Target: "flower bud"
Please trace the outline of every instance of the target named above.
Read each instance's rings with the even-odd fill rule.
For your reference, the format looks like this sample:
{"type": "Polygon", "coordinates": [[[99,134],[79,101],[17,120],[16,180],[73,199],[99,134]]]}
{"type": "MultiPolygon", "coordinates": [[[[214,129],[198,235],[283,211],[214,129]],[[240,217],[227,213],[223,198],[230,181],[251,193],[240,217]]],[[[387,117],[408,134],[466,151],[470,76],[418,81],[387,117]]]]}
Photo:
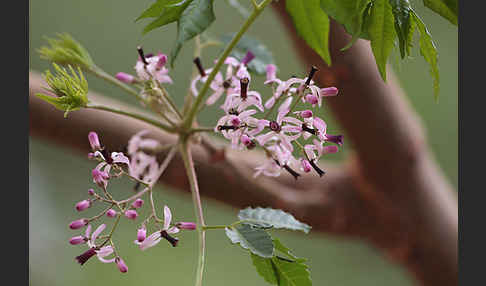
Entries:
{"type": "Polygon", "coordinates": [[[300,112],[300,116],[303,118],[310,118],[314,115],[313,114],[311,110],[305,110],[300,112]]]}
{"type": "Polygon", "coordinates": [[[108,182],[109,176],[107,172],[104,172],[97,169],[93,169],[92,172],[93,182],[97,184],[99,186],[103,188],[105,188],[108,182]]]}
{"type": "Polygon", "coordinates": [[[145,240],[146,236],[146,231],[145,227],[143,227],[139,229],[138,228],[137,237],[138,242],[143,242],[145,240]]]}
{"type": "Polygon", "coordinates": [[[91,131],[90,133],[89,131],[88,137],[91,148],[94,151],[101,150],[101,145],[98,136],[96,132],[91,131]]]}
{"type": "Polygon", "coordinates": [[[178,222],[177,224],[176,222],[176,227],[178,227],[180,229],[191,230],[195,230],[196,228],[196,224],[193,222],[178,222]]]}
{"type": "Polygon", "coordinates": [[[131,206],[134,208],[138,208],[142,207],[142,206],[144,202],[142,199],[139,198],[137,199],[133,202],[131,206]]]}
{"type": "Polygon", "coordinates": [[[135,210],[129,210],[125,211],[125,216],[130,219],[135,220],[137,218],[138,214],[135,210]]]}
{"type": "Polygon", "coordinates": [[[118,72],[115,77],[120,81],[124,83],[131,84],[135,82],[136,81],[134,76],[123,72],[118,72]]]}
{"type": "Polygon", "coordinates": [[[94,196],[95,192],[93,189],[89,189],[88,192],[88,193],[90,196],[94,196]]]}
{"type": "Polygon", "coordinates": [[[318,97],[312,94],[309,94],[305,96],[306,103],[307,102],[311,104],[314,105],[318,103],[318,97]]]}
{"type": "Polygon", "coordinates": [[[111,209],[109,209],[106,214],[108,217],[112,218],[116,216],[117,214],[117,212],[115,210],[111,209]]]}
{"type": "Polygon", "coordinates": [[[88,223],[88,220],[83,218],[78,220],[73,221],[69,224],[69,228],[72,229],[78,229],[84,226],[88,223]]]}
{"type": "Polygon", "coordinates": [[[311,171],[312,169],[312,167],[309,161],[304,159],[301,162],[303,171],[307,173],[311,171]]]}
{"type": "Polygon", "coordinates": [[[121,273],[126,273],[128,270],[128,268],[124,261],[119,257],[116,257],[115,262],[117,266],[117,267],[121,273]]]}
{"type": "Polygon", "coordinates": [[[330,87],[326,88],[323,88],[319,91],[321,91],[321,95],[324,96],[336,96],[338,93],[338,89],[335,87],[330,87]]]}
{"type": "Polygon", "coordinates": [[[90,207],[91,205],[91,201],[89,200],[83,200],[79,202],[75,205],[76,210],[78,211],[82,211],[90,207]]]}
{"type": "Polygon", "coordinates": [[[73,245],[75,245],[80,244],[85,242],[85,238],[82,236],[76,236],[71,238],[70,237],[69,243],[73,245]]]}
{"type": "Polygon", "coordinates": [[[325,146],[323,149],[323,153],[326,154],[333,153],[337,153],[338,151],[338,147],[333,145],[331,146],[325,146]]]}

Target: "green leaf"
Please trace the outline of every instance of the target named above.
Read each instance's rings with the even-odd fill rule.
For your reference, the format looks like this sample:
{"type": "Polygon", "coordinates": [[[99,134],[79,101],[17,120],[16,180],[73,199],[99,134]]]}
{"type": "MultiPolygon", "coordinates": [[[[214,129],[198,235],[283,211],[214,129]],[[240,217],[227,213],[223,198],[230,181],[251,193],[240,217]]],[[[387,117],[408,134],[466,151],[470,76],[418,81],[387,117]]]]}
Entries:
{"type": "Polygon", "coordinates": [[[175,46],[171,52],[171,65],[173,66],[175,60],[181,49],[183,44],[197,35],[200,34],[208,28],[215,19],[215,16],[213,10],[213,0],[192,0],[190,2],[182,13],[178,22],[178,34],[175,46]]]}
{"type": "Polygon", "coordinates": [[[456,25],[458,24],[457,20],[458,8],[458,4],[457,0],[423,0],[424,5],[448,20],[453,24],[456,25]]]}
{"type": "Polygon", "coordinates": [[[411,14],[417,26],[420,36],[419,41],[421,54],[424,58],[430,65],[430,73],[434,80],[434,97],[436,101],[438,101],[439,93],[439,83],[440,77],[439,79],[438,60],[438,55],[437,50],[430,34],[427,29],[425,25],[422,21],[414,11],[412,11],[411,14]]]}
{"type": "Polygon", "coordinates": [[[408,43],[410,28],[410,12],[411,8],[410,4],[408,0],[389,0],[390,4],[391,4],[395,22],[395,30],[398,37],[400,53],[403,60],[407,54],[408,49],[407,48],[409,44],[408,43]]]}
{"type": "Polygon", "coordinates": [[[312,282],[310,278],[310,273],[308,269],[308,266],[301,262],[290,262],[286,260],[282,259],[278,257],[272,257],[272,263],[275,268],[278,275],[278,285],[283,286],[311,286],[312,282]]]}
{"type": "Polygon", "coordinates": [[[277,284],[278,282],[279,276],[278,272],[273,263],[271,258],[263,258],[259,256],[252,253],[250,253],[251,255],[252,262],[256,269],[259,275],[263,277],[265,281],[271,284],[277,284]]]}
{"type": "Polygon", "coordinates": [[[352,46],[356,40],[360,37],[364,37],[363,32],[363,24],[367,14],[365,12],[370,6],[371,0],[320,0],[320,5],[323,10],[331,17],[343,25],[348,33],[352,35],[352,39],[348,45],[341,50],[344,50],[352,46]]]}
{"type": "MultiPolygon", "coordinates": [[[[158,18],[146,25],[143,30],[141,34],[145,34],[156,28],[161,27],[179,20],[183,12],[193,0],[186,0],[182,2],[179,0],[175,0],[179,2],[171,5],[167,4],[158,9],[162,9],[158,16],[158,18]]],[[[176,1],[172,0],[164,1],[170,3],[176,1]]],[[[153,14],[157,13],[153,10],[153,14]]]]}
{"type": "MultiPolygon", "coordinates": [[[[240,40],[235,47],[230,55],[238,59],[238,60],[242,60],[248,51],[250,51],[254,54],[255,58],[248,64],[248,70],[256,73],[261,75],[266,73],[266,66],[269,64],[275,64],[274,59],[269,49],[258,40],[252,37],[244,35],[240,40]]],[[[221,37],[221,41],[226,44],[227,44],[231,41],[235,34],[236,33],[232,33],[221,37]]]]}
{"type": "Polygon", "coordinates": [[[283,228],[293,230],[300,230],[306,233],[310,231],[311,227],[308,225],[297,220],[290,214],[283,211],[269,208],[264,208],[258,207],[254,209],[250,207],[239,211],[238,217],[240,220],[244,220],[250,222],[248,223],[264,226],[271,226],[278,229],[283,228]]]}
{"type": "Polygon", "coordinates": [[[314,51],[316,51],[329,66],[331,65],[331,59],[328,46],[329,30],[329,18],[325,12],[320,8],[320,0],[308,0],[304,1],[300,0],[286,0],[286,8],[292,18],[298,33],[314,51]]]}
{"type": "Polygon", "coordinates": [[[370,20],[368,30],[371,41],[371,47],[380,73],[384,81],[386,81],[386,66],[388,58],[394,45],[395,34],[394,19],[392,8],[388,0],[375,0],[371,9],[370,20]]]}
{"type": "Polygon", "coordinates": [[[239,243],[242,248],[250,250],[253,253],[259,256],[268,258],[273,256],[274,250],[274,245],[272,239],[269,234],[265,231],[259,228],[255,228],[249,225],[243,224],[236,227],[230,228],[226,228],[226,234],[233,244],[239,243]]]}

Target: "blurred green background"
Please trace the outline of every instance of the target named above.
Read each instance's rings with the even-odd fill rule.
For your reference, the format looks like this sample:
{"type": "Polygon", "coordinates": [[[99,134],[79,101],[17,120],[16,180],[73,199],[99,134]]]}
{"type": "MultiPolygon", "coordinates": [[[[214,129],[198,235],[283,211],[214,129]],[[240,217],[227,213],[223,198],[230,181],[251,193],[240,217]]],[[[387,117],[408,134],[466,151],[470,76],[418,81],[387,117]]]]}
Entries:
{"type": "MultiPolygon", "coordinates": [[[[122,276],[113,265],[102,264],[94,258],[81,268],[73,259],[85,248],[68,245],[68,238],[79,233],[66,228],[69,222],[79,217],[73,208],[74,203],[85,198],[87,189],[91,187],[90,170],[94,163],[72,154],[69,150],[31,137],[30,144],[30,166],[29,191],[30,207],[29,264],[31,285],[134,285],[192,285],[196,254],[196,233],[187,232],[180,235],[181,241],[179,248],[171,248],[168,243],[162,243],[146,252],[140,252],[134,244],[136,223],[124,221],[114,237],[120,252],[128,265],[130,271],[122,276]]],[[[170,51],[175,37],[175,25],[140,36],[144,23],[134,23],[134,19],[154,0],[130,1],[78,1],[44,0],[30,2],[30,68],[42,72],[50,66],[40,59],[36,50],[45,43],[42,36],[53,36],[57,32],[69,32],[87,48],[98,65],[113,74],[119,71],[131,72],[137,56],[134,48],[141,43],[147,51],[170,51]]],[[[422,118],[431,147],[445,173],[453,185],[457,188],[457,102],[458,98],[457,39],[457,28],[424,8],[421,1],[411,1],[428,26],[438,47],[440,59],[441,89],[440,104],[433,103],[432,80],[428,72],[428,67],[415,48],[415,57],[402,63],[392,59],[392,64],[411,103],[422,118]]],[[[308,258],[314,285],[410,285],[414,282],[403,269],[387,261],[379,252],[363,243],[314,233],[307,235],[298,233],[280,232],[279,237],[300,256],[308,258]]],[[[208,250],[205,285],[266,285],[253,269],[249,255],[238,247],[232,246],[222,232],[208,232],[208,250]]],[[[273,52],[281,76],[285,78],[293,74],[304,75],[307,68],[301,65],[293,52],[291,44],[272,11],[268,9],[250,30],[249,34],[263,41],[273,52]]],[[[192,43],[183,49],[171,74],[176,83],[168,88],[180,104],[187,88],[192,66],[192,43]]],[[[165,203],[173,209],[176,220],[188,220],[194,217],[189,196],[159,186],[156,198],[160,209],[165,203]]],[[[214,36],[234,32],[244,20],[223,1],[215,1],[216,21],[208,31],[214,36]]],[[[204,198],[204,205],[208,222],[215,224],[231,223],[238,210],[204,198]]],[[[133,103],[129,97],[96,78],[88,77],[91,90],[133,103]]],[[[117,183],[112,186],[114,194],[130,194],[126,184],[117,183]]],[[[202,117],[202,122],[209,124],[219,115],[212,108],[202,117]]],[[[203,62],[207,67],[220,49],[216,48],[204,54],[203,62]]],[[[325,118],[333,131],[341,132],[339,127],[332,119],[328,111],[324,110],[325,118]]],[[[337,161],[343,158],[342,154],[330,158],[337,161]]],[[[261,86],[261,79],[257,79],[256,87],[261,86]]],[[[353,150],[349,144],[345,151],[353,150]]],[[[89,210],[91,216],[96,210],[89,210]]]]}

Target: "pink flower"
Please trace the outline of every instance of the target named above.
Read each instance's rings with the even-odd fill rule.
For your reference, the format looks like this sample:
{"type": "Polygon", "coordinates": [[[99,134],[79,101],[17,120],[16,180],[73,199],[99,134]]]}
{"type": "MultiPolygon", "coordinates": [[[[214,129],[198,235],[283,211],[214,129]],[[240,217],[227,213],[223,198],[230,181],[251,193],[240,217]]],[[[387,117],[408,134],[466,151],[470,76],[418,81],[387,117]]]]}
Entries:
{"type": "Polygon", "coordinates": [[[76,210],[78,211],[82,211],[90,207],[91,205],[91,201],[89,200],[83,200],[79,202],[75,205],[76,210]]]}
{"type": "Polygon", "coordinates": [[[141,60],[137,61],[135,68],[137,74],[140,79],[144,81],[150,80],[152,78],[156,80],[161,83],[167,83],[171,84],[173,82],[169,75],[168,76],[169,70],[164,66],[167,61],[167,56],[159,52],[157,56],[150,56],[145,57],[146,64],[141,60]]]}
{"type": "Polygon", "coordinates": [[[135,177],[145,182],[146,183],[150,183],[157,178],[159,171],[159,164],[158,164],[155,156],[148,155],[142,152],[137,152],[132,155],[131,163],[129,167],[129,174],[133,177],[135,177]]]}
{"type": "Polygon", "coordinates": [[[117,267],[121,273],[126,273],[128,270],[128,268],[124,261],[119,257],[116,257],[115,260],[115,264],[116,262],[117,267]]]}
{"type": "Polygon", "coordinates": [[[101,233],[106,227],[106,225],[102,224],[95,230],[90,237],[91,225],[89,225],[86,231],[85,238],[89,247],[91,247],[87,251],[76,257],[76,260],[82,265],[90,258],[96,254],[100,261],[104,263],[111,263],[115,261],[115,258],[109,259],[105,259],[106,256],[108,256],[114,252],[112,246],[97,247],[96,240],[101,233]]]}
{"type": "Polygon", "coordinates": [[[335,87],[329,87],[327,88],[322,88],[321,91],[321,95],[324,96],[334,96],[338,95],[338,89],[335,87]]]}
{"type": "Polygon", "coordinates": [[[125,216],[129,219],[135,220],[138,216],[138,213],[134,210],[129,210],[125,211],[125,216]]]}
{"type": "Polygon", "coordinates": [[[91,148],[93,151],[97,151],[101,150],[101,145],[98,136],[96,132],[91,131],[90,133],[89,131],[88,137],[91,148]]]}
{"type": "Polygon", "coordinates": [[[264,110],[261,97],[259,93],[255,91],[248,91],[249,85],[249,78],[246,77],[240,80],[240,93],[235,93],[228,95],[224,103],[221,107],[223,110],[227,112],[232,109],[236,109],[239,113],[240,112],[251,106],[256,106],[259,110],[263,112],[264,110]]]}
{"type": "Polygon", "coordinates": [[[106,188],[108,183],[109,178],[110,178],[108,173],[103,171],[101,171],[95,168],[92,171],[93,182],[97,184],[99,186],[103,188],[106,188]]]}
{"type": "Polygon", "coordinates": [[[127,152],[130,156],[132,156],[136,153],[140,151],[155,151],[162,146],[161,145],[157,140],[156,140],[148,138],[144,138],[144,136],[148,134],[150,132],[147,130],[142,130],[131,137],[128,143],[127,152]]]}
{"type": "Polygon", "coordinates": [[[146,238],[146,229],[147,228],[143,227],[139,229],[138,228],[137,235],[137,241],[139,242],[143,242],[146,238]]]}
{"type": "Polygon", "coordinates": [[[164,224],[162,229],[153,233],[149,236],[142,242],[135,241],[135,243],[139,245],[141,250],[145,250],[158,244],[163,237],[170,242],[174,247],[177,245],[178,239],[169,235],[170,234],[174,234],[180,231],[178,227],[174,226],[170,227],[170,223],[172,218],[171,210],[166,206],[164,206],[164,224]]]}
{"type": "Polygon", "coordinates": [[[144,202],[142,199],[139,198],[137,199],[132,203],[132,207],[134,208],[138,208],[142,207],[142,206],[144,202]]]}
{"type": "Polygon", "coordinates": [[[75,245],[83,243],[85,243],[85,237],[81,236],[75,236],[73,237],[69,240],[69,242],[70,244],[75,245]]]}

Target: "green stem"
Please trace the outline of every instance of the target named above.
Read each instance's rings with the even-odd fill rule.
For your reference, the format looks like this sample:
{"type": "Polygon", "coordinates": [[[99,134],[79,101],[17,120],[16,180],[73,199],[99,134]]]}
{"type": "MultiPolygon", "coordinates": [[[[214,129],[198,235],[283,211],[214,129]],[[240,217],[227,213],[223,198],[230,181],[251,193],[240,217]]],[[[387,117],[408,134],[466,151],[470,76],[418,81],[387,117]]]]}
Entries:
{"type": "Polygon", "coordinates": [[[89,103],[86,107],[87,108],[102,110],[107,111],[114,113],[123,115],[143,121],[152,125],[160,128],[170,133],[175,133],[176,131],[175,129],[160,122],[146,117],[142,115],[137,114],[122,110],[102,105],[89,103]]]}
{"type": "Polygon", "coordinates": [[[247,19],[243,25],[225,49],[212,71],[209,75],[207,80],[203,86],[190,110],[189,111],[184,123],[185,128],[188,129],[192,126],[194,119],[198,111],[209,88],[217,73],[223,64],[225,60],[251,25],[261,13],[264,9],[272,0],[264,0],[260,4],[256,6],[251,14],[247,19]]]}
{"type": "Polygon", "coordinates": [[[183,160],[190,185],[196,220],[198,236],[199,251],[196,275],[196,279],[195,286],[201,286],[203,277],[205,258],[205,231],[204,229],[205,225],[202,207],[196,175],[194,167],[194,163],[192,157],[188,144],[187,139],[185,139],[180,145],[180,149],[181,155],[183,160]]]}
{"type": "Polygon", "coordinates": [[[134,89],[125,84],[106,72],[100,68],[96,66],[92,67],[87,70],[92,73],[96,76],[109,82],[122,89],[128,93],[140,99],[139,97],[139,93],[134,89]]]}
{"type": "Polygon", "coordinates": [[[205,226],[204,225],[203,230],[211,230],[220,229],[224,229],[228,227],[227,225],[215,225],[213,226],[205,226]]]}
{"type": "Polygon", "coordinates": [[[214,132],[214,128],[206,127],[199,127],[197,128],[193,128],[188,132],[190,133],[207,132],[209,133],[214,132]]]}

